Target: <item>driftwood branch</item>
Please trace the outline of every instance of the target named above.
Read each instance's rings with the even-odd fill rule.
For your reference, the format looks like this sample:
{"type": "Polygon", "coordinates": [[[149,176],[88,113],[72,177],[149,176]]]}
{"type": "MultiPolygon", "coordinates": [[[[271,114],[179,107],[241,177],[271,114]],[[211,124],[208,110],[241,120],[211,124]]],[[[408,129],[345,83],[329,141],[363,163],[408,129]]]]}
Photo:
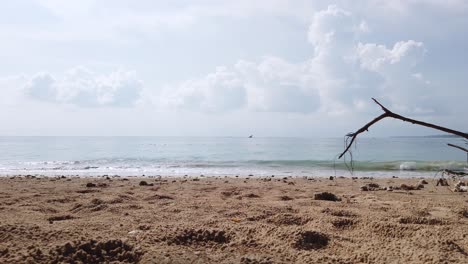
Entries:
{"type": "Polygon", "coordinates": [[[433,124],[424,122],[417,120],[408,118],[394,113],[388,109],[379,102],[376,99],[372,98],[373,101],[381,107],[384,113],[374,119],[365,125],[355,132],[347,134],[346,136],[352,139],[346,145],[345,150],[340,154],[338,158],[340,159],[347,153],[354,142],[358,135],[366,131],[373,125],[379,121],[385,118],[389,117],[397,119],[414,124],[431,128],[445,132],[462,137],[468,140],[468,134],[433,124]]]}
{"type": "Polygon", "coordinates": [[[448,143],[447,145],[451,147],[453,147],[461,150],[466,152],[467,153],[468,153],[468,149],[462,147],[452,144],[448,143]]]}

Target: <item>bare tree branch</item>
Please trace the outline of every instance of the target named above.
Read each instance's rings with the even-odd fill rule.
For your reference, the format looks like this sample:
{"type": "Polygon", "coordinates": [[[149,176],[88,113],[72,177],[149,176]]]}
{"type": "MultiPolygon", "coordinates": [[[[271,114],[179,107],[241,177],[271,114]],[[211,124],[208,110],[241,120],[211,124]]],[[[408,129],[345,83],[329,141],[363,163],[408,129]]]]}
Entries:
{"type": "Polygon", "coordinates": [[[374,98],[371,99],[381,107],[384,113],[374,119],[365,125],[355,132],[346,135],[348,138],[351,137],[351,141],[347,145],[344,151],[340,154],[338,158],[341,159],[349,150],[358,135],[366,131],[373,125],[379,121],[385,118],[389,117],[397,119],[414,124],[431,128],[442,131],[468,139],[468,134],[433,124],[424,122],[417,120],[408,118],[394,113],[388,109],[379,102],[374,98]]]}
{"type": "Polygon", "coordinates": [[[448,143],[447,145],[461,150],[466,152],[467,153],[468,153],[468,149],[462,147],[452,144],[448,143]]]}

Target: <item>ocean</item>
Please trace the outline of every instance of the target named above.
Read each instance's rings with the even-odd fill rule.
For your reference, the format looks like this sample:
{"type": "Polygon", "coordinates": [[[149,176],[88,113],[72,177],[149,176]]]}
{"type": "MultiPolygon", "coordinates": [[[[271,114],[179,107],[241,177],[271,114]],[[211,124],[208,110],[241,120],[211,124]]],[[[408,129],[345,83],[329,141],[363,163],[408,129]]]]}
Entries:
{"type": "Polygon", "coordinates": [[[465,140],[458,138],[414,137],[376,138],[358,138],[356,147],[352,147],[354,166],[354,171],[349,170],[349,155],[345,162],[336,158],[344,149],[344,138],[266,138],[256,137],[252,138],[228,137],[0,137],[0,175],[46,175],[50,176],[63,175],[97,176],[106,175],[135,176],[184,176],[215,176],[267,176],[271,175],[284,176],[366,176],[383,177],[387,176],[410,177],[433,177],[443,169],[468,170],[466,153],[446,145],[450,143],[465,146],[465,140]]]}

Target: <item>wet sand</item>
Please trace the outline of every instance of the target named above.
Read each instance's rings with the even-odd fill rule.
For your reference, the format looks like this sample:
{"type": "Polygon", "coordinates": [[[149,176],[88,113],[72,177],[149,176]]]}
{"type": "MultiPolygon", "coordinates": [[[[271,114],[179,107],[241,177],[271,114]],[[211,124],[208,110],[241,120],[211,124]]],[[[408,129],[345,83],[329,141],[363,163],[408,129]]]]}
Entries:
{"type": "Polygon", "coordinates": [[[18,177],[0,177],[0,263],[97,263],[101,262],[156,263],[468,263],[468,194],[451,191],[449,187],[435,186],[435,180],[429,178],[423,189],[376,190],[391,186],[417,186],[420,179],[360,179],[340,178],[332,180],[325,178],[235,178],[213,177],[185,178],[132,178],[115,177],[77,178],[18,177]],[[322,191],[337,195],[338,201],[320,200],[315,198],[334,198],[332,194],[318,196],[322,191]],[[367,185],[372,191],[362,191],[360,186],[367,185]]]}

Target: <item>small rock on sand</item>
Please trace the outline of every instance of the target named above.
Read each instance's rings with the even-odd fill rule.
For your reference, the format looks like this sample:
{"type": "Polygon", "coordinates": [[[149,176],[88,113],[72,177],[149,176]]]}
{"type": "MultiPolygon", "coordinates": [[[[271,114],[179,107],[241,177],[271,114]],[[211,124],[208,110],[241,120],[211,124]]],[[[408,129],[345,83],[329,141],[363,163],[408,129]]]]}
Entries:
{"type": "Polygon", "coordinates": [[[401,184],[400,187],[401,190],[407,190],[405,191],[412,190],[419,190],[424,188],[424,185],[421,184],[419,185],[414,186],[414,185],[401,184]]]}
{"type": "Polygon", "coordinates": [[[376,183],[368,183],[368,184],[361,186],[360,189],[362,191],[375,191],[380,190],[380,186],[376,183]]]}
{"type": "Polygon", "coordinates": [[[140,181],[139,185],[142,186],[154,186],[154,184],[153,183],[149,184],[145,181],[140,181]]]}
{"type": "Polygon", "coordinates": [[[322,193],[318,193],[314,194],[314,200],[318,200],[335,201],[341,201],[341,199],[334,194],[333,193],[325,192],[320,192],[322,193]]]}

